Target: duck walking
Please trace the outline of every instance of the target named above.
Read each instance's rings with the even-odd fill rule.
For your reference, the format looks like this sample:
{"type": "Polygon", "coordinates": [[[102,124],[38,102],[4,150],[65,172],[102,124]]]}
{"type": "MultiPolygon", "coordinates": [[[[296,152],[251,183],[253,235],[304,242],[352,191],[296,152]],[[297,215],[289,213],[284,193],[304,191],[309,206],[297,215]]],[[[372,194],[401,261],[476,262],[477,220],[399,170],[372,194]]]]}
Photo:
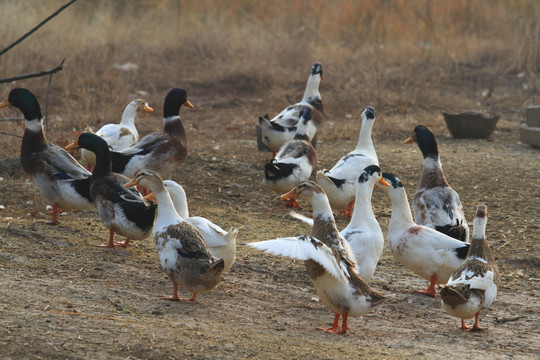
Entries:
{"type": "Polygon", "coordinates": [[[85,210],[94,206],[90,194],[90,179],[91,173],[81,165],[64,149],[48,142],[45,136],[42,121],[42,116],[39,103],[35,95],[25,88],[16,88],[11,90],[7,98],[0,103],[0,108],[11,106],[18,108],[23,114],[25,119],[25,128],[21,147],[20,160],[22,168],[25,173],[37,187],[40,192],[48,201],[52,202],[51,221],[47,224],[58,225],[58,215],[64,210],[85,210]]]}
{"type": "Polygon", "coordinates": [[[437,143],[433,134],[426,126],[418,125],[414,129],[411,137],[404,141],[405,144],[416,142],[421,150],[424,158],[423,171],[421,177],[420,183],[414,196],[412,202],[414,217],[416,223],[430,227],[447,235],[465,242],[469,242],[469,229],[458,193],[450,187],[442,169],[437,143]]]}
{"type": "Polygon", "coordinates": [[[263,144],[273,152],[273,158],[285,142],[292,139],[295,135],[300,116],[301,111],[306,108],[310,108],[313,113],[313,120],[309,125],[307,133],[312,142],[316,143],[315,138],[317,130],[324,121],[324,112],[322,100],[319,90],[320,81],[324,79],[322,65],[317,62],[312,65],[303,97],[301,101],[284,109],[276,116],[271,121],[267,115],[259,117],[259,125],[261,129],[261,137],[263,144]]]}
{"type": "Polygon", "coordinates": [[[366,166],[379,164],[378,159],[371,136],[372,129],[375,119],[375,109],[369,105],[362,113],[362,124],[357,145],[355,149],[344,156],[329,170],[324,169],[317,172],[316,177],[316,181],[326,192],[333,209],[342,209],[345,216],[350,217],[352,214],[352,209],[356,192],[356,186],[358,177],[366,166]]]}
{"type": "Polygon", "coordinates": [[[153,232],[154,244],[160,258],[162,267],[174,284],[173,297],[162,298],[168,300],[182,300],[195,301],[197,294],[205,293],[212,290],[220,283],[225,263],[223,259],[217,259],[211,255],[198,230],[178,215],[168,192],[160,176],[154,171],[143,169],[129,182],[124,185],[127,187],[137,185],[145,187],[153,193],[158,204],[158,212],[153,232]],[[178,296],[178,286],[192,293],[192,297],[188,299],[183,299],[178,296]]]}
{"type": "MultiPolygon", "coordinates": [[[[301,117],[294,138],[284,143],[275,157],[266,163],[263,181],[266,186],[275,192],[282,193],[288,191],[302,181],[308,180],[317,161],[317,153],[310,142],[307,133],[308,126],[312,119],[312,112],[310,108],[304,108],[301,112],[301,117]]],[[[286,205],[292,207],[299,207],[294,199],[286,205]]]]}
{"type": "Polygon", "coordinates": [[[428,288],[424,291],[414,291],[435,298],[435,284],[446,284],[452,273],[462,264],[466,257],[469,249],[469,244],[460,241],[426,226],[416,224],[413,220],[406,193],[402,183],[395,175],[383,172],[383,177],[391,186],[381,188],[387,191],[392,203],[392,212],[387,235],[389,245],[396,260],[403,265],[430,282],[428,288]]]}
{"type": "Polygon", "coordinates": [[[181,121],[179,113],[180,109],[183,105],[192,108],[193,106],[187,97],[186,91],[179,88],[174,88],[166,96],[164,102],[163,114],[164,128],[163,132],[158,132],[147,135],[136,144],[123,150],[111,152],[112,162],[112,171],[133,178],[136,172],[144,168],[160,172],[168,177],[187,156],[188,150],[188,142],[186,133],[181,121]]]}
{"type": "Polygon", "coordinates": [[[365,314],[394,295],[385,295],[371,288],[356,272],[354,255],[349,245],[337,229],[330,205],[323,189],[315,183],[310,181],[306,181],[299,184],[289,192],[281,196],[286,199],[300,196],[310,199],[313,207],[313,218],[314,224],[311,236],[304,236],[292,237],[249,243],[248,245],[273,254],[303,260],[308,274],[323,304],[335,313],[334,320],[331,327],[318,327],[317,329],[336,334],[345,334],[348,330],[348,316],[357,317],[365,314]],[[342,316],[342,323],[340,328],[339,321],[342,316]]]}
{"type": "Polygon", "coordinates": [[[489,307],[495,299],[500,280],[499,271],[485,236],[485,230],[488,218],[487,207],[484,205],[478,205],[475,218],[471,244],[467,257],[463,264],[457,268],[440,292],[443,310],[449,314],[461,319],[461,329],[469,329],[472,331],[478,331],[488,329],[479,327],[479,314],[481,310],[489,307]],[[473,327],[469,327],[465,324],[464,319],[472,318],[474,315],[475,321],[473,327]]]}
{"type": "Polygon", "coordinates": [[[85,132],[79,136],[76,142],[68,145],[66,149],[83,148],[95,154],[96,163],[92,173],[90,187],[90,194],[97,208],[102,222],[109,231],[109,243],[97,246],[111,248],[128,246],[130,239],[139,240],[149,237],[152,233],[156,209],[156,205],[146,201],[136,189],[126,189],[123,185],[130,180],[125,175],[111,172],[111,159],[108,144],[104,139],[90,132],[85,132]],[[114,233],[127,237],[124,242],[114,242],[114,233]]]}

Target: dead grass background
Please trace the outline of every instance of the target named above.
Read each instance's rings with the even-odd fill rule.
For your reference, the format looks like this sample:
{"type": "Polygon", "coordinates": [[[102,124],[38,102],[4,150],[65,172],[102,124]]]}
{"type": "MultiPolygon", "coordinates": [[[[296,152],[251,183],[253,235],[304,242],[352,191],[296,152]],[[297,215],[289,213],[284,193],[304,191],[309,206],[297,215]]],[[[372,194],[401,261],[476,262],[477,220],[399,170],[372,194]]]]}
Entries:
{"type": "MultiPolygon", "coordinates": [[[[446,131],[440,111],[472,110],[503,114],[498,128],[516,129],[523,116],[524,108],[538,101],[540,57],[540,3],[533,0],[497,1],[409,1],[405,0],[387,1],[299,1],[281,0],[256,2],[245,0],[197,1],[149,0],[119,1],[78,1],[52,21],[0,59],[0,78],[52,68],[66,57],[65,69],[54,77],[49,112],[52,126],[68,119],[78,130],[89,124],[96,127],[117,118],[125,105],[138,92],[160,111],[163,97],[172,86],[186,87],[191,98],[203,102],[219,101],[220,97],[250,98],[261,101],[259,113],[276,112],[284,105],[299,99],[311,64],[315,61],[323,62],[325,76],[321,90],[330,120],[322,136],[332,139],[357,137],[357,119],[366,104],[376,106],[379,121],[374,131],[375,138],[401,137],[417,123],[431,123],[439,133],[446,131]],[[135,63],[139,68],[131,71],[118,70],[113,64],[135,63]]],[[[3,1],[0,5],[0,31],[5,47],[66,2],[49,0],[45,1],[3,1]]],[[[0,93],[6,95],[13,86],[26,87],[35,92],[44,107],[47,77],[0,85],[0,93]]],[[[237,114],[242,124],[253,124],[257,118],[252,109],[239,108],[237,114]]],[[[61,132],[50,136],[66,137],[61,132]]],[[[12,125],[1,123],[4,129],[12,125]]]]}

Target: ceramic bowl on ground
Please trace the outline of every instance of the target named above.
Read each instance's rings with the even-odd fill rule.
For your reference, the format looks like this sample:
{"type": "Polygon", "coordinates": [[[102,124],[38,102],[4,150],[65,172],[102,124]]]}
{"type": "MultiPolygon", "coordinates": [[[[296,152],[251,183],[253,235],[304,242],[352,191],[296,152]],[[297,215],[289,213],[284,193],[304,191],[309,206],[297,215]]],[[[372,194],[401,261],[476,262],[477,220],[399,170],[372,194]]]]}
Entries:
{"type": "Polygon", "coordinates": [[[453,114],[442,112],[447,126],[453,137],[458,138],[488,138],[494,130],[499,119],[499,115],[496,115],[489,117],[479,113],[473,112],[465,112],[457,114],[453,114]]]}

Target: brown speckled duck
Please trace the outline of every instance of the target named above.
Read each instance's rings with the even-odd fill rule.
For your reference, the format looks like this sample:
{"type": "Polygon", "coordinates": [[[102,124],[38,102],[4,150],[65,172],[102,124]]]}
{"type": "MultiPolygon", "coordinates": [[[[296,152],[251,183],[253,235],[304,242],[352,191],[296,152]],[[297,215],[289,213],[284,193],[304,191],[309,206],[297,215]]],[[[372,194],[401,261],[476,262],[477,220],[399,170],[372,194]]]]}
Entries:
{"type": "Polygon", "coordinates": [[[302,236],[285,238],[249,243],[250,246],[278,255],[304,260],[307,272],[321,300],[335,315],[332,326],[327,328],[320,327],[316,328],[336,334],[346,333],[348,329],[348,316],[357,317],[363,315],[371,311],[373,307],[378,305],[394,295],[385,295],[371,288],[356,272],[354,254],[349,245],[337,229],[329,202],[322,188],[314,182],[306,181],[299,184],[282,198],[288,198],[301,196],[310,199],[313,207],[313,228],[311,236],[302,236]],[[340,315],[344,318],[340,328],[339,324],[340,315]]]}
{"type": "Polygon", "coordinates": [[[484,205],[478,205],[475,217],[471,245],[466,259],[462,265],[456,269],[445,286],[440,292],[443,310],[449,314],[461,319],[461,329],[471,329],[471,331],[477,331],[487,329],[479,327],[479,314],[481,310],[489,307],[494,300],[497,294],[497,290],[500,280],[498,268],[491,251],[485,236],[485,230],[487,222],[487,207],[484,205]],[[466,326],[464,319],[467,319],[475,317],[474,325],[471,327],[466,326]]]}
{"type": "MultiPolygon", "coordinates": [[[[310,142],[307,133],[308,126],[312,119],[311,116],[312,112],[310,108],[306,108],[301,111],[301,117],[298,123],[297,130],[294,138],[284,143],[275,157],[266,163],[263,181],[266,186],[275,192],[282,193],[288,191],[302,181],[308,180],[317,161],[317,153],[310,142]]],[[[295,200],[287,206],[298,206],[295,200]]]]}
{"type": "Polygon", "coordinates": [[[416,223],[430,227],[447,235],[465,242],[469,242],[469,229],[458,193],[450,187],[444,175],[439,155],[437,143],[433,134],[426,126],[419,125],[414,128],[412,136],[403,142],[406,144],[416,142],[422,152],[424,158],[423,171],[419,185],[412,201],[414,217],[416,223]]]}
{"type": "Polygon", "coordinates": [[[162,298],[169,300],[184,300],[195,301],[197,295],[213,290],[221,281],[221,275],[224,270],[224,260],[212,256],[198,230],[181,218],[176,211],[171,198],[160,176],[154,171],[143,169],[137,173],[136,177],[124,186],[141,185],[153,193],[158,204],[158,212],[153,231],[154,244],[160,258],[162,267],[174,284],[174,292],[172,297],[162,298]],[[182,299],[177,295],[178,286],[192,293],[192,297],[188,299],[182,299]]]}
{"type": "Polygon", "coordinates": [[[118,152],[114,151],[111,152],[113,172],[120,173],[133,178],[136,172],[144,168],[160,172],[162,175],[168,177],[177,166],[184,161],[187,156],[188,150],[188,142],[186,134],[180,118],[179,112],[182,105],[192,108],[193,106],[187,98],[187,94],[185,90],[178,88],[174,88],[165,96],[163,112],[164,131],[150,134],[146,136],[134,145],[118,152]]]}
{"type": "Polygon", "coordinates": [[[58,224],[58,215],[64,210],[85,210],[94,206],[89,192],[91,173],[81,165],[64,149],[48,142],[45,136],[42,123],[42,116],[38,100],[28,89],[16,88],[10,91],[8,98],[0,103],[0,109],[11,105],[17,108],[23,113],[25,120],[25,128],[21,147],[20,160],[22,168],[25,173],[37,187],[43,196],[52,203],[52,218],[48,224],[58,224]]]}

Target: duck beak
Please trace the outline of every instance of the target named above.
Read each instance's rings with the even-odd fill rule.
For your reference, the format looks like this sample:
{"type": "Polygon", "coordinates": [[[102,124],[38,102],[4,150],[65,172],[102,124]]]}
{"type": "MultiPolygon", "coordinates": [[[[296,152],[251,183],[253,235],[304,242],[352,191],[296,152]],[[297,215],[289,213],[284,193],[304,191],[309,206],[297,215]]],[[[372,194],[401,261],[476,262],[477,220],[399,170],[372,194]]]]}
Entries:
{"type": "Polygon", "coordinates": [[[190,101],[188,100],[186,100],[184,104],[186,106],[190,108],[193,108],[194,107],[190,101]]]}
{"type": "Polygon", "coordinates": [[[145,104],[145,106],[143,110],[143,112],[145,115],[149,115],[147,114],[154,111],[153,108],[149,107],[148,104],[145,104]]]}
{"type": "Polygon", "coordinates": [[[132,179],[127,183],[123,185],[124,187],[128,188],[133,186],[138,185],[138,184],[135,178],[132,179]]]}
{"type": "Polygon", "coordinates": [[[280,198],[283,200],[289,201],[297,198],[298,196],[297,188],[295,187],[290,191],[286,193],[281,195],[280,198]]]}
{"type": "Polygon", "coordinates": [[[410,137],[404,141],[403,144],[409,144],[414,142],[414,139],[411,137],[410,137]]]}
{"type": "Polygon", "coordinates": [[[145,196],[144,197],[145,200],[154,200],[155,198],[155,197],[154,193],[151,193],[145,196]]]}
{"type": "MultiPolygon", "coordinates": [[[[383,178],[381,178],[378,182],[379,184],[390,187],[391,185],[383,178]]],[[[374,187],[376,189],[378,188],[377,184],[375,184],[374,187]]]]}
{"type": "Polygon", "coordinates": [[[78,141],[75,141],[71,143],[64,147],[64,149],[69,150],[77,149],[79,148],[78,141]]]}
{"type": "Polygon", "coordinates": [[[323,73],[322,75],[321,73],[321,79],[324,79],[325,78],[323,73]]]}
{"type": "Polygon", "coordinates": [[[11,105],[11,104],[8,99],[7,97],[5,100],[0,103],[0,108],[3,108],[11,105]]]}

